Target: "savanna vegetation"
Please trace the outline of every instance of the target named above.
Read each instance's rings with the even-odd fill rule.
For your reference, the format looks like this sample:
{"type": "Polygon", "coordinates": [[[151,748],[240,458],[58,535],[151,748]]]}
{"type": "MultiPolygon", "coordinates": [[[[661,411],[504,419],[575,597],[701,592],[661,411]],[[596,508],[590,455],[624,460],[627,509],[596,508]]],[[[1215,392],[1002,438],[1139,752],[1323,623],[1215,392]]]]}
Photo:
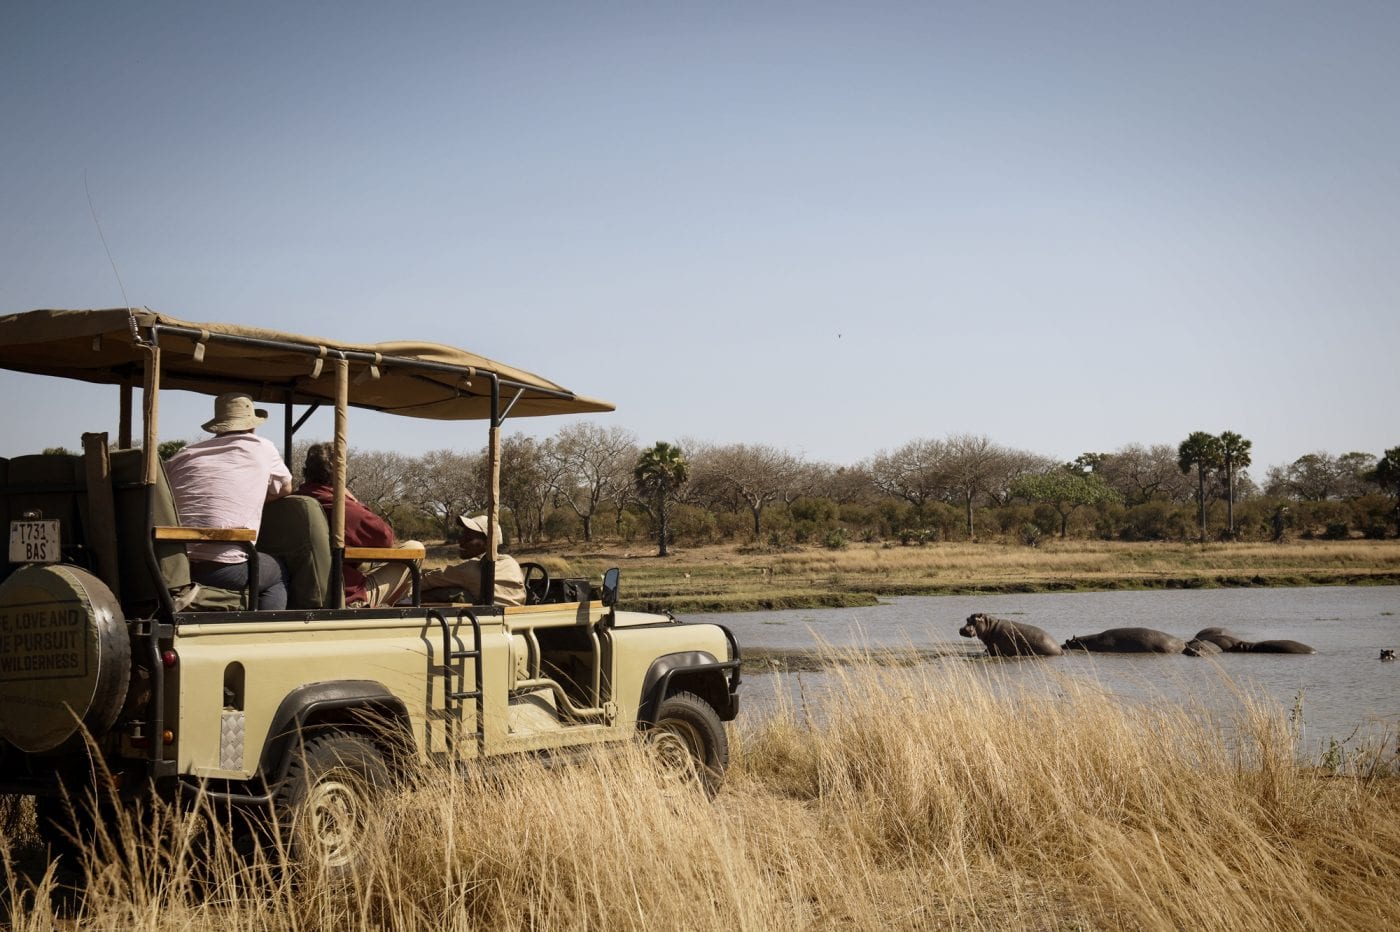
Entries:
{"type": "MultiPolygon", "coordinates": [[[[560,575],[596,577],[608,564],[625,566],[628,596],[638,608],[711,609],[867,604],[882,595],[1087,588],[1400,582],[1395,523],[1400,520],[1400,446],[1377,455],[1310,453],[1253,479],[1250,441],[1237,433],[1194,432],[1177,446],[1129,444],[1109,453],[1086,453],[1067,465],[972,434],[916,440],[846,467],[823,463],[767,445],[660,442],[644,448],[627,429],[583,420],[543,440],[512,434],[504,437],[499,502],[509,550],[560,575]]],[[[488,475],[484,451],[440,449],[419,456],[351,448],[348,483],[358,499],[389,519],[401,535],[431,542],[453,537],[456,516],[486,507],[488,475]]],[[[435,563],[456,558],[452,547],[429,547],[435,563]]],[[[294,471],[304,458],[304,445],[293,452],[294,471]]],[[[175,440],[162,445],[162,456],[180,448],[175,440]]]]}
{"type": "MultiPolygon", "coordinates": [[[[1179,444],[1128,444],[1114,451],[1085,453],[1070,464],[1000,445],[978,434],[916,440],[845,467],[812,461],[794,453],[762,444],[659,443],[646,448],[625,428],[586,421],[568,425],[544,440],[509,434],[503,441],[500,495],[503,525],[514,546],[563,546],[608,541],[639,548],[650,542],[659,549],[724,544],[771,547],[812,546],[839,549],[854,542],[903,544],[990,541],[1037,546],[1052,538],[1103,541],[1246,541],[1384,539],[1396,536],[1400,515],[1400,446],[1375,455],[1355,451],[1338,456],[1319,451],[1266,470],[1262,482],[1251,475],[1250,441],[1235,432],[1195,432],[1179,444]]],[[[484,451],[441,448],[419,456],[351,448],[348,464],[349,486],[360,500],[392,521],[402,536],[431,541],[452,535],[456,516],[485,508],[488,476],[484,451]]],[[[294,471],[304,457],[304,445],[294,452],[294,471]]],[[[177,441],[161,445],[163,455],[179,447],[177,441]]]]}
{"type": "Polygon", "coordinates": [[[1241,694],[1237,713],[1224,717],[1170,702],[1108,702],[1097,684],[1047,675],[1041,685],[1001,679],[996,663],[964,661],[899,668],[862,665],[835,665],[837,686],[830,696],[741,721],[728,780],[714,801],[658,769],[643,749],[547,769],[526,760],[511,769],[458,775],[412,772],[374,814],[353,873],[338,882],[312,867],[285,863],[275,838],[239,849],[201,820],[165,814],[155,837],[129,822],[105,842],[50,864],[25,806],[11,808],[0,845],[5,924],[14,930],[85,929],[580,929],[1379,929],[1400,927],[1400,789],[1394,740],[1338,758],[1298,764],[1298,739],[1284,711],[1241,694]]]}

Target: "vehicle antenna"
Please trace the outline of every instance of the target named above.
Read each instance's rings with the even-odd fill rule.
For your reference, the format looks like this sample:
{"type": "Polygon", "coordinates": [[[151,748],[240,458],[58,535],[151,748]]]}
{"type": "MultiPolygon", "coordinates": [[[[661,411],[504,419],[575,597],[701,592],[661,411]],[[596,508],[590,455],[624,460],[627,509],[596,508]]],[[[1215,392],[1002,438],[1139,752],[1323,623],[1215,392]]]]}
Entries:
{"type": "Polygon", "coordinates": [[[88,182],[87,172],[84,170],[84,185],[91,214],[115,276],[123,299],[123,306],[130,310],[130,303],[125,291],[123,283],[96,213],[88,182]]]}

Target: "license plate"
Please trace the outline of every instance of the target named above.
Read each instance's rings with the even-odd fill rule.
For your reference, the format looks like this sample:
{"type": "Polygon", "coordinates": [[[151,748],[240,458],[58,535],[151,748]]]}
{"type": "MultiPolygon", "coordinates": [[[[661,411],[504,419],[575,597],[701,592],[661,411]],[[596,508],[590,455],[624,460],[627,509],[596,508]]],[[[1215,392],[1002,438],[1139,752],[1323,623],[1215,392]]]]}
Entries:
{"type": "Polygon", "coordinates": [[[10,522],[9,561],[13,563],[45,563],[58,562],[60,558],[60,521],[56,520],[18,520],[10,522]]]}

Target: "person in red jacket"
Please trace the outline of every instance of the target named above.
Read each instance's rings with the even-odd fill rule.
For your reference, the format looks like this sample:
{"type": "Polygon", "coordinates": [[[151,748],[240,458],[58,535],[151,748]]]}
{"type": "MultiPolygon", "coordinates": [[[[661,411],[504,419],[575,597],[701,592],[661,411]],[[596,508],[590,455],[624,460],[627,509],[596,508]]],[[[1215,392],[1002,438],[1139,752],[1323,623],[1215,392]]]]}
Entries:
{"type": "MultiPolygon", "coordinates": [[[[347,561],[342,565],[346,607],[374,607],[393,604],[407,593],[411,582],[410,566],[406,563],[390,563],[368,565],[347,561]]],[[[415,540],[396,544],[394,532],[387,522],[356,499],[347,487],[345,495],[345,547],[370,547],[421,546],[415,540]]],[[[325,509],[329,523],[334,505],[334,447],[327,443],[317,443],[308,448],[303,473],[303,483],[294,493],[315,498],[325,509]]]]}

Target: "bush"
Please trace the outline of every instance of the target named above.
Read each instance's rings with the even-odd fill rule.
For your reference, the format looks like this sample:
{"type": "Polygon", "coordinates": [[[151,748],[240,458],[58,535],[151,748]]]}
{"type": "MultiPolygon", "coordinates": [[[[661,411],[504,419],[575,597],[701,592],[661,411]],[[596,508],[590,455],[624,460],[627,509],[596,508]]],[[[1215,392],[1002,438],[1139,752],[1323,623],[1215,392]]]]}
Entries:
{"type": "Polygon", "coordinates": [[[1322,535],[1325,540],[1345,540],[1350,538],[1350,526],[1345,522],[1329,522],[1322,535]]]}
{"type": "Polygon", "coordinates": [[[1150,501],[1128,509],[1123,518],[1123,526],[1118,535],[1127,541],[1141,541],[1183,539],[1187,537],[1193,524],[1183,507],[1164,501],[1150,501]]]}
{"type": "Polygon", "coordinates": [[[838,518],[839,513],[836,504],[826,498],[800,497],[789,505],[788,511],[793,520],[797,522],[807,522],[817,525],[828,525],[834,523],[838,518]]]}
{"type": "Polygon", "coordinates": [[[554,509],[545,516],[544,525],[544,533],[547,539],[563,538],[571,542],[582,536],[582,523],[578,516],[571,511],[563,509],[554,509]]]}
{"type": "Polygon", "coordinates": [[[676,504],[671,509],[669,526],[673,540],[691,545],[698,545],[714,542],[718,536],[718,526],[715,515],[705,509],[685,504],[676,504]]]}
{"type": "Polygon", "coordinates": [[[824,541],[824,545],[827,549],[838,550],[845,549],[848,544],[847,535],[845,530],[841,528],[837,528],[828,532],[824,541]]]}

